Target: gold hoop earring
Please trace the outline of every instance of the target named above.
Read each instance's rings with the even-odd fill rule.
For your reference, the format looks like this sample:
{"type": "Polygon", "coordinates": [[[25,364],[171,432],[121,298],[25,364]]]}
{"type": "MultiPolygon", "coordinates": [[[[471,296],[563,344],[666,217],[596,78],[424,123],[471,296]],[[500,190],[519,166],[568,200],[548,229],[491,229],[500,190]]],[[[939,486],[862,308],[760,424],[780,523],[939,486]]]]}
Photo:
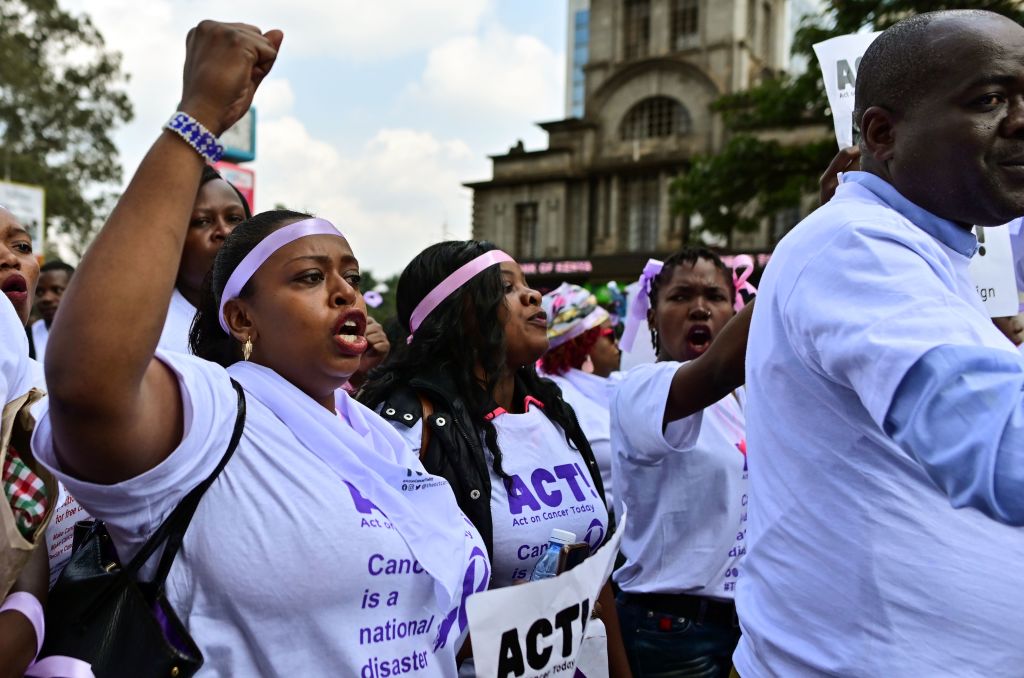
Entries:
{"type": "Polygon", "coordinates": [[[251,337],[247,337],[244,343],[242,348],[243,358],[246,362],[250,359],[253,349],[253,345],[251,337]]]}

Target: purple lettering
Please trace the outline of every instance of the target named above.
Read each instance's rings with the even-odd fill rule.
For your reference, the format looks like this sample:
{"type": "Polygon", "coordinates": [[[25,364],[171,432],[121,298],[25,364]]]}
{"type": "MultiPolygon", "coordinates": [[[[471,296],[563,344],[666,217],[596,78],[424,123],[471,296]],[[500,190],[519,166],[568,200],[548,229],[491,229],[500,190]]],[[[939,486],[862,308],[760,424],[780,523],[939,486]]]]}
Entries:
{"type": "Polygon", "coordinates": [[[591,479],[588,474],[583,471],[578,464],[574,464],[575,467],[580,476],[589,489],[591,493],[594,498],[599,498],[597,493],[595,489],[591,483],[591,479]]]}
{"type": "Polygon", "coordinates": [[[387,516],[371,501],[363,496],[356,487],[347,481],[344,481],[350,492],[356,510],[361,513],[368,515],[374,510],[386,518],[387,516]]]}
{"type": "Polygon", "coordinates": [[[547,469],[539,468],[534,471],[531,476],[531,481],[538,498],[550,507],[557,507],[561,505],[562,499],[562,494],[558,489],[548,493],[544,483],[555,483],[556,479],[547,469]]]}
{"type": "Polygon", "coordinates": [[[577,501],[582,501],[585,497],[579,485],[576,480],[576,476],[579,472],[574,464],[562,464],[554,467],[555,474],[564,480],[570,487],[574,496],[577,501]]]}
{"type": "Polygon", "coordinates": [[[522,513],[523,509],[528,506],[533,510],[541,510],[541,505],[518,475],[514,475],[504,481],[506,487],[510,512],[513,516],[522,513]]]}

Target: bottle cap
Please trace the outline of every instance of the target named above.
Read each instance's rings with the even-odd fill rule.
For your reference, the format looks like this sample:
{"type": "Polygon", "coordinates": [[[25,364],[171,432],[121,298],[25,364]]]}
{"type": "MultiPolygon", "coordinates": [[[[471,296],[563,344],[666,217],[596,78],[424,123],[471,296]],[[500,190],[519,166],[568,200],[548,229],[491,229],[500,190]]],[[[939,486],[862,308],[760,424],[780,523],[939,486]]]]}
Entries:
{"type": "Polygon", "coordinates": [[[572,544],[576,542],[576,536],[574,532],[558,529],[557,528],[552,530],[550,540],[551,541],[563,544],[572,544]]]}

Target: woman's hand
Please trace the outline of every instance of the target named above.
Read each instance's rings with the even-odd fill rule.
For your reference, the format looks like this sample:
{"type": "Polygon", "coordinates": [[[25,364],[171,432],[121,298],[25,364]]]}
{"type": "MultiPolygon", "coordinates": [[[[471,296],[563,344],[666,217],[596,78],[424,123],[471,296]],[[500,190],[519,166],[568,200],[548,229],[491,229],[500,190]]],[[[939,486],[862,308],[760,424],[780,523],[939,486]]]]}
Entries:
{"type": "Polygon", "coordinates": [[[223,23],[206,20],[190,31],[187,37],[182,96],[179,108],[197,119],[215,135],[219,135],[233,125],[248,111],[257,88],[272,67],[283,39],[283,33],[277,29],[263,33],[256,27],[240,23],[223,23]]]}
{"type": "Polygon", "coordinates": [[[838,173],[859,170],[860,166],[860,147],[852,146],[839,151],[819,180],[820,194],[820,201],[822,205],[828,202],[833,196],[839,184],[838,173]]]}
{"type": "Polygon", "coordinates": [[[364,335],[368,343],[368,347],[361,359],[358,370],[351,376],[348,383],[354,389],[358,389],[366,382],[369,372],[382,363],[390,351],[390,344],[383,326],[371,317],[367,317],[367,325],[364,335]]]}

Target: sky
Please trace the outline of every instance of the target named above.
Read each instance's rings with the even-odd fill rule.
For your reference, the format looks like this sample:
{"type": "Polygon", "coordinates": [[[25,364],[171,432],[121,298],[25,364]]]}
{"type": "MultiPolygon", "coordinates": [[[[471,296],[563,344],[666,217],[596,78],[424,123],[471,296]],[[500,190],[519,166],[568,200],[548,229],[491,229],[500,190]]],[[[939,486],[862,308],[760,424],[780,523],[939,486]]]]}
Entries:
{"type": "Polygon", "coordinates": [[[256,211],[282,204],[331,220],[347,235],[362,267],[380,278],[399,272],[424,247],[445,238],[470,238],[472,195],[461,183],[491,178],[490,155],[504,152],[520,138],[529,150],[546,147],[546,135],[534,123],[564,118],[566,0],[307,0],[230,2],[222,0],[60,0],[62,8],[89,15],[111,49],[120,51],[129,80],[125,88],[135,108],[135,120],[114,132],[126,183],[179,100],[187,30],[205,18],[243,22],[284,31],[285,40],[274,68],[257,93],[257,160],[247,165],[256,172],[256,211]]]}

